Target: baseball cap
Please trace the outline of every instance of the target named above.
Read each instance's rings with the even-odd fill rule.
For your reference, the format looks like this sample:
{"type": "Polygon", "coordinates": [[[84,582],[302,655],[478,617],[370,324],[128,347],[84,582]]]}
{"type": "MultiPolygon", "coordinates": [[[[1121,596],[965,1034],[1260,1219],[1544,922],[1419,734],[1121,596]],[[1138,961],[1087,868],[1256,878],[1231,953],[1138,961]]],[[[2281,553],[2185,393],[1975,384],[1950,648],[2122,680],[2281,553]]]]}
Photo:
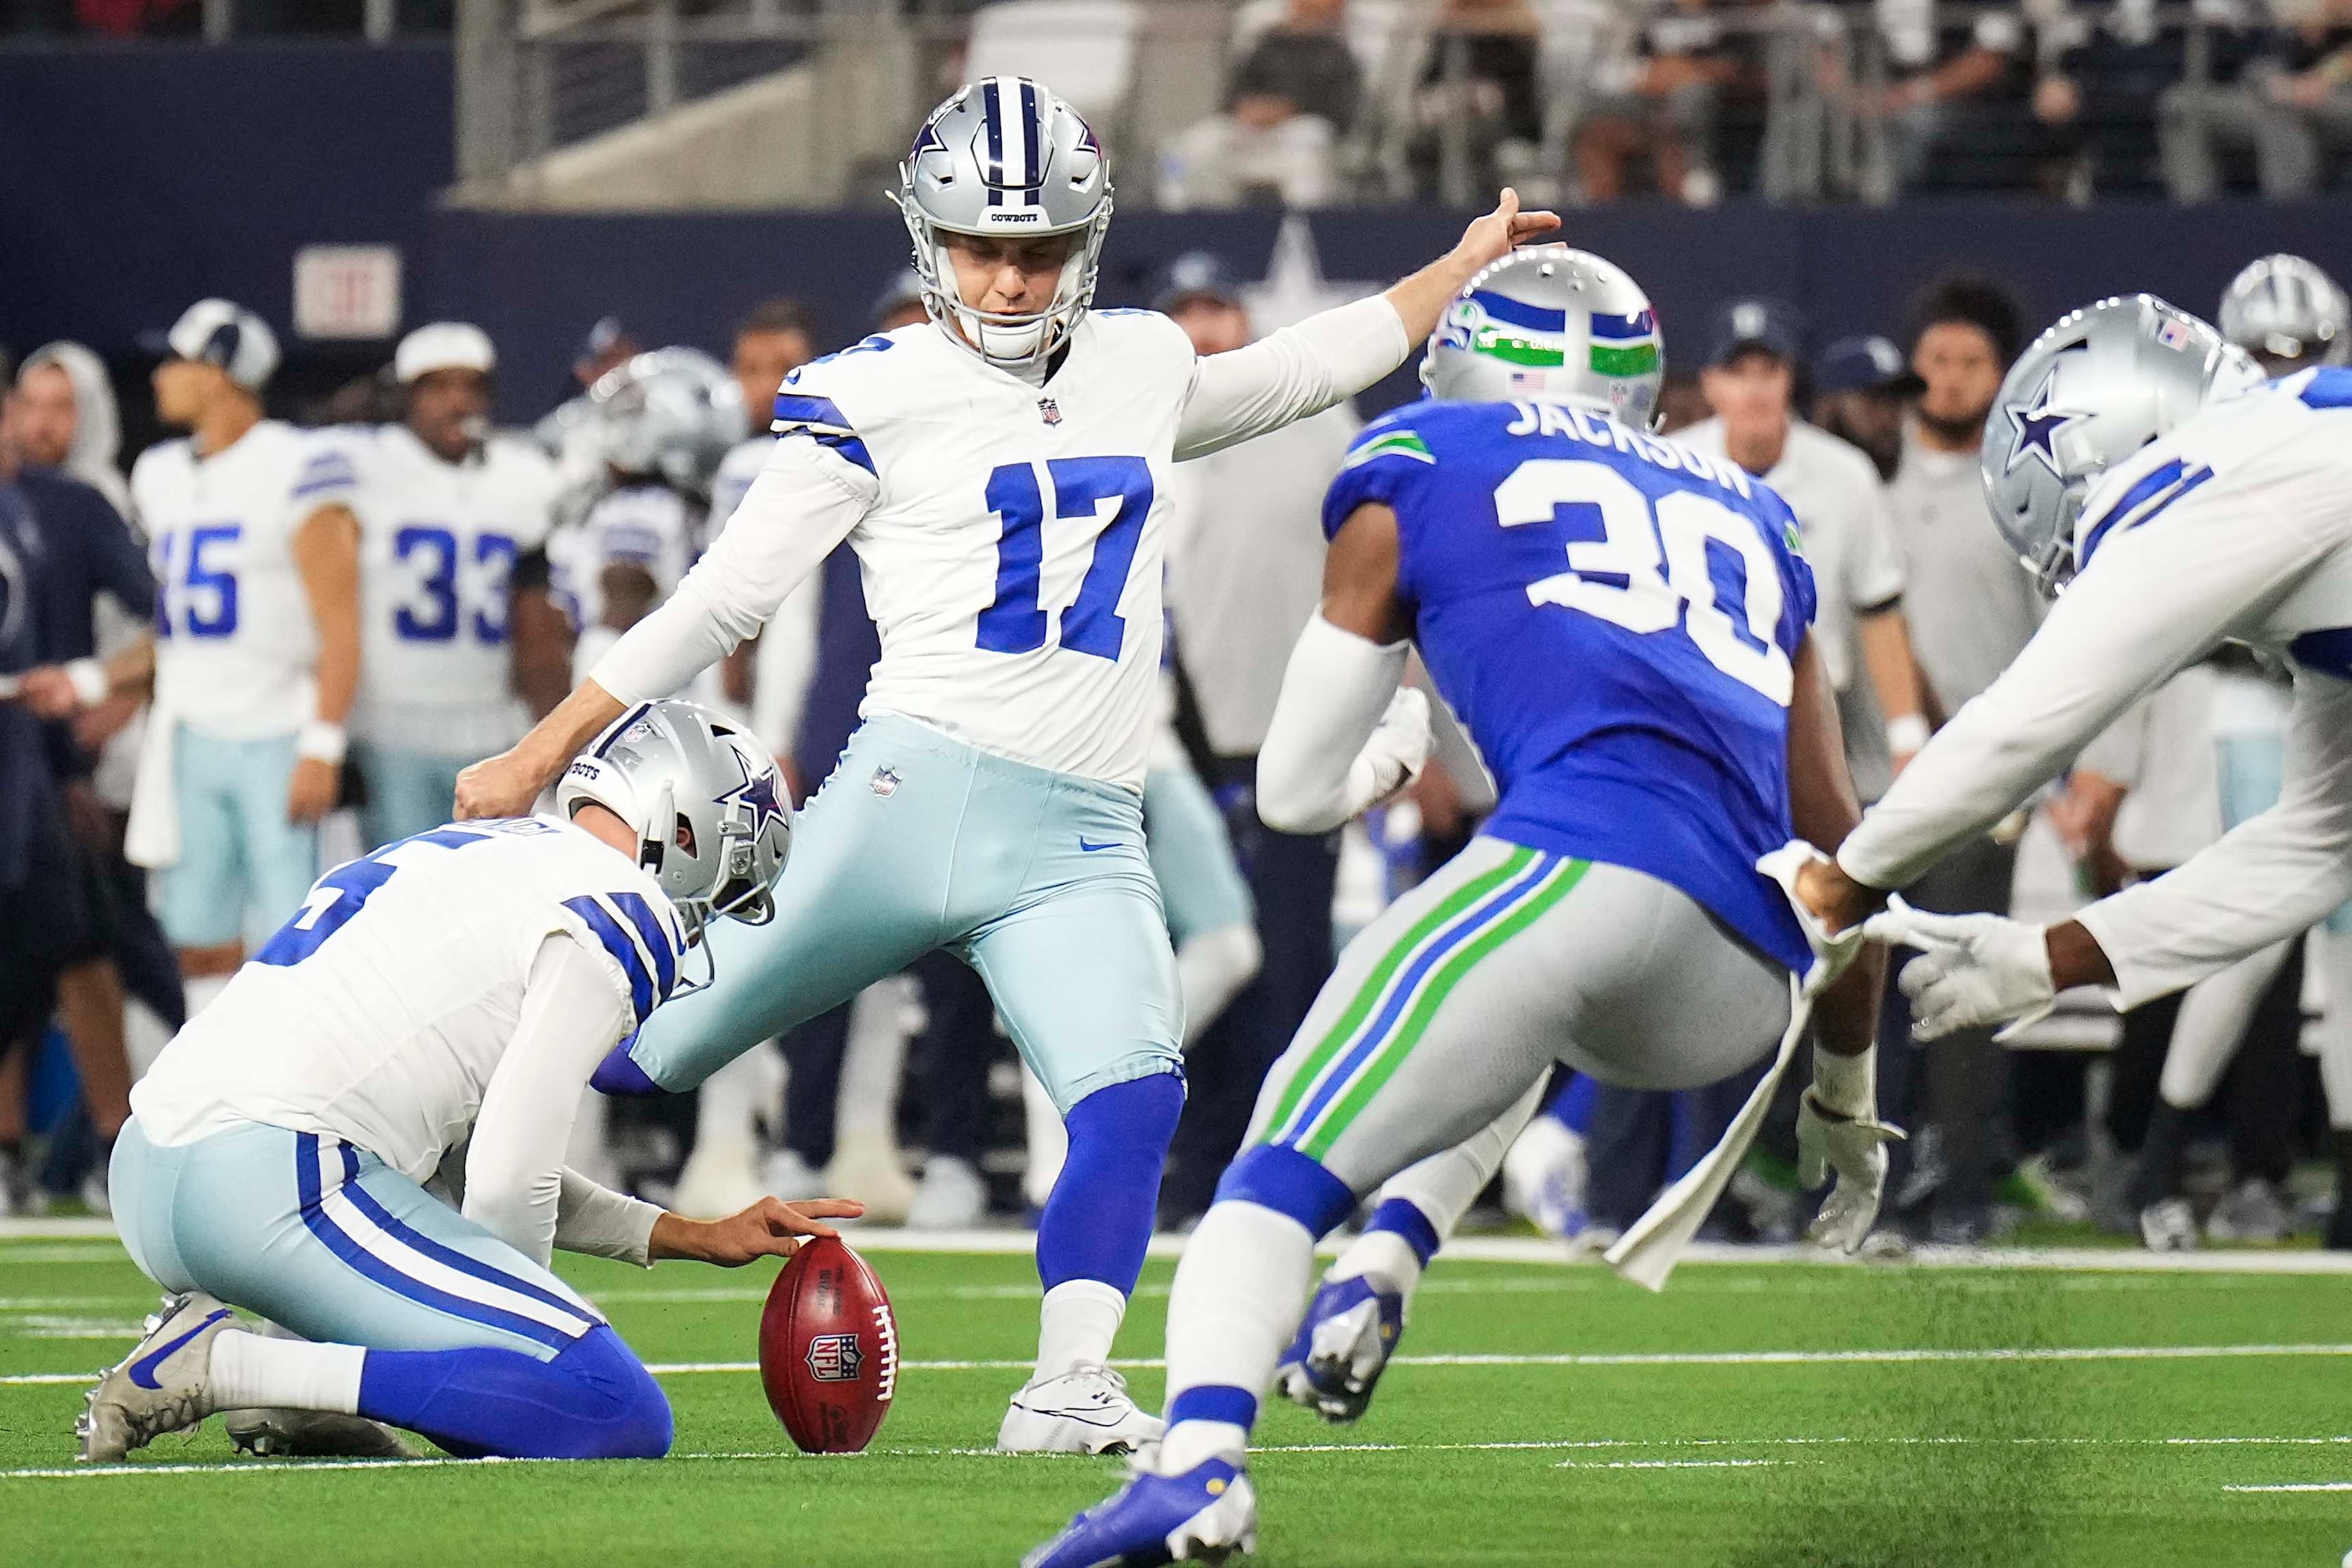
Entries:
{"type": "Polygon", "coordinates": [[[1202,249],[1180,254],[1155,277],[1151,298],[1151,309],[1169,314],[1195,300],[1209,300],[1230,305],[1241,304],[1240,288],[1229,267],[1220,257],[1202,249]]]}
{"type": "Polygon", "coordinates": [[[574,369],[582,372],[614,355],[634,351],[627,328],[617,315],[605,315],[593,323],[575,348],[573,353],[574,369]]]}
{"type": "Polygon", "coordinates": [[[869,319],[877,323],[908,307],[922,304],[924,298],[921,276],[910,266],[899,270],[874,301],[869,319]]]}
{"type": "Polygon", "coordinates": [[[488,374],[496,369],[496,352],[489,339],[480,328],[466,322],[435,322],[415,329],[399,342],[394,361],[394,378],[404,386],[429,373],[448,369],[463,369],[488,374]]]}
{"type": "Polygon", "coordinates": [[[1820,393],[1890,388],[1905,381],[1910,373],[1905,356],[1892,341],[1877,333],[1845,337],[1827,346],[1814,366],[1813,382],[1820,393]]]}
{"type": "Polygon", "coordinates": [[[1759,297],[1732,300],[1718,309],[1711,321],[1706,365],[1721,368],[1746,353],[1759,350],[1792,366],[1799,362],[1803,327],[1793,309],[1759,297]]]}
{"type": "Polygon", "coordinates": [[[160,347],[177,358],[219,365],[234,383],[252,393],[261,391],[279,363],[280,353],[275,334],[258,316],[230,301],[212,297],[190,306],[163,337],[160,347]]]}

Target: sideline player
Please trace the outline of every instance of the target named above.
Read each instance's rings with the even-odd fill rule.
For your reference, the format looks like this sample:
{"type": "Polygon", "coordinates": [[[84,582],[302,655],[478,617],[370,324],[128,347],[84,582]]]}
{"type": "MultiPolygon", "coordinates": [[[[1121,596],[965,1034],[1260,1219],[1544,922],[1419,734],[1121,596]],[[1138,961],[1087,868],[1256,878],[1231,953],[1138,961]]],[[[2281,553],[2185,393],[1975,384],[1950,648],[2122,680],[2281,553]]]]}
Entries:
{"type": "Polygon", "coordinates": [[[516,577],[544,574],[543,552],[560,489],[554,467],[533,445],[488,430],[496,353],[488,337],[470,323],[436,322],[411,331],[396,348],[393,368],[405,401],[402,423],[333,434],[307,468],[301,489],[311,519],[348,518],[361,535],[363,630],[361,683],[351,723],[365,789],[361,828],[370,849],[421,833],[450,819],[457,774],[467,761],[511,742],[529,723],[516,691],[515,668],[535,662],[516,638],[510,605],[516,577]]]}
{"type": "MultiPolygon", "coordinates": [[[[1256,1522],[1245,1445],[1313,1271],[1314,1245],[1377,1185],[1416,1162],[1465,1163],[1467,1139],[1489,1174],[1556,1061],[1627,1087],[1678,1089],[1717,1081],[1769,1052],[1791,1016],[1791,976],[1812,966],[1811,942],[1781,889],[1757,866],[1797,831],[1841,837],[1856,816],[1829,686],[1808,630],[1815,592],[1787,505],[1739,468],[1647,434],[1660,380],[1656,320],[1643,291],[1609,262],[1560,246],[1523,253],[1473,278],[1431,345],[1423,374],[1434,397],[1367,427],[1327,499],[1325,598],[1294,649],[1259,768],[1258,804],[1270,826],[1327,830],[1399,786],[1424,742],[1425,700],[1397,686],[1414,647],[1498,778],[1498,808],[1465,851],[1385,911],[1351,945],[1260,1095],[1250,1140],[1185,1248],[1169,1303],[1167,1432],[1155,1458],[1118,1494],[1025,1559],[1027,1568],[1095,1568],[1252,1550],[1256,1522]]],[[[1873,1088],[1876,967],[1864,963],[1824,994],[1816,1083],[1804,1099],[1800,1137],[1840,1173],[1827,1217],[1849,1247],[1869,1226],[1885,1168],[1873,1088]]],[[[1401,1328],[1401,1292],[1371,1279],[1372,1316],[1388,1340],[1401,1328]]],[[[1442,1231],[1456,1208],[1423,1219],[1442,1231]]]]}
{"type": "Polygon", "coordinates": [[[1871,921],[1871,935],[1924,950],[1902,974],[1921,1039],[2036,1013],[2070,985],[2105,985],[2120,1008],[2180,989],[2319,921],[2352,894],[2352,369],[2315,367],[2263,386],[2259,368],[2205,323],[2149,295],[2105,300],[2060,319],[2011,370],[1990,419],[1983,464],[1994,522],[2048,590],[2065,587],[2041,630],[2000,678],[1939,732],[1831,861],[1808,867],[1797,885],[1831,929],[1858,923],[1961,838],[2011,811],[2138,697],[2229,639],[2282,658],[2294,671],[2281,799],[2168,874],[2098,901],[2048,928],[1999,918],[1893,910],[1871,921]]]}
{"type": "Polygon", "coordinates": [[[530,817],[436,828],[335,869],[139,1084],[112,1170],[117,1218],[134,1262],[174,1295],[139,1347],[93,1389],[79,1426],[83,1460],[110,1460],[220,1409],[309,1411],[411,1428],[464,1457],[658,1458],[672,1436],[667,1399],[598,1311],[548,1270],[551,1247],[635,1261],[684,1257],[730,1266],[793,1250],[795,1236],[832,1234],[814,1217],[855,1215],[859,1205],[826,1200],[792,1209],[770,1198],[723,1222],[697,1223],[597,1186],[562,1165],[580,1090],[599,1058],[670,995],[691,949],[717,916],[759,919],[790,839],[771,761],[708,710],[670,701],[631,709],[564,777],[556,802],[563,821],[530,817]],[[462,1212],[422,1184],[462,1150],[462,1212]],[[249,1333],[228,1306],[260,1313],[300,1340],[249,1333]]]}
{"type": "Polygon", "coordinates": [[[257,317],[223,300],[192,305],[169,332],[170,355],[153,374],[159,417],[193,434],[148,449],[134,466],[130,485],[150,542],[159,593],[153,701],[125,845],[130,860],[156,869],[156,909],[191,984],[191,1010],[243,961],[245,932],[268,929],[298,910],[317,872],[317,823],[336,801],[361,655],[357,528],[344,516],[310,514],[303,489],[311,437],[264,416],[259,394],[279,362],[276,338],[257,317]]]}
{"type": "Polygon", "coordinates": [[[882,645],[856,737],[808,814],[770,930],[718,939],[720,982],[641,1036],[599,1084],[688,1089],[743,1051],[942,946],[967,956],[1066,1121],[1070,1155],[1039,1224],[1037,1257],[1045,1290],[1037,1364],[998,1434],[1006,1449],[1129,1449],[1159,1433],[1106,1363],[1150,1233],[1164,1154],[1182,1105],[1180,1005],[1160,903],[1145,855],[1139,804],[1162,636],[1163,494],[1169,467],[1333,405],[1396,367],[1475,271],[1559,220],[1520,211],[1512,192],[1447,255],[1381,295],[1321,314],[1234,353],[1201,358],[1178,325],[1155,312],[1088,310],[1112,198],[1101,145],[1076,112],[1034,81],[1002,76],[964,88],[927,119],[902,168],[899,195],[932,322],[876,336],[794,374],[777,396],[775,458],[679,591],[621,639],[572,698],[518,746],[462,776],[463,815],[508,816],[532,798],[627,700],[674,689],[750,636],[844,538],[859,553],[882,645]]]}

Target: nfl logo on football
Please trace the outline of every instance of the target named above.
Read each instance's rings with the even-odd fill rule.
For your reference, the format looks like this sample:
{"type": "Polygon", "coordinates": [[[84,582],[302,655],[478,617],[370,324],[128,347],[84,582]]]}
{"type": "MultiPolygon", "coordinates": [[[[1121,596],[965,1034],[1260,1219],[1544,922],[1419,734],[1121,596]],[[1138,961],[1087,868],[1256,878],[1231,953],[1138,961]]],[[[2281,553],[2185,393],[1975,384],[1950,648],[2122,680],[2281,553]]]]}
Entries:
{"type": "Polygon", "coordinates": [[[819,1335],[812,1339],[805,1357],[812,1375],[818,1382],[855,1382],[858,1377],[863,1359],[856,1333],[819,1335]]]}

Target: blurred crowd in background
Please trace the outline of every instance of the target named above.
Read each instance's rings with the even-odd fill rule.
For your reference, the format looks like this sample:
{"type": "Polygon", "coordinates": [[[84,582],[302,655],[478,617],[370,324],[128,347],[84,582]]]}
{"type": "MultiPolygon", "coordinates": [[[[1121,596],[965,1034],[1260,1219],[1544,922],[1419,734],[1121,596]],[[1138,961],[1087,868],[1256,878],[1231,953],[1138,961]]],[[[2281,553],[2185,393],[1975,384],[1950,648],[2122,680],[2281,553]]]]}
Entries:
{"type": "MultiPolygon", "coordinates": [[[[134,1075],[260,937],[297,912],[318,869],[441,823],[458,766],[506,745],[676,584],[759,472],[775,386],[824,348],[797,304],[778,299],[745,317],[722,361],[689,347],[641,343],[617,318],[592,324],[568,369],[574,393],[525,434],[488,427],[496,379],[550,368],[503,365],[487,335],[459,322],[419,328],[387,365],[290,426],[266,417],[276,346],[261,321],[225,300],[199,302],[159,346],[154,417],[194,437],[153,448],[128,482],[115,393],[96,357],[72,342],[36,347],[13,366],[1,430],[0,901],[0,1214],[105,1202],[104,1163],[134,1075]],[[178,782],[143,780],[142,653],[154,629],[164,671],[238,613],[184,497],[233,467],[247,495],[266,491],[296,531],[354,530],[355,583],[303,568],[311,635],[283,639],[289,679],[329,686],[338,616],[360,622],[348,753],[336,768],[292,714],[212,730],[198,697],[174,698],[178,782]],[[218,837],[203,881],[125,835],[141,788],[176,789],[185,838],[218,837]],[[476,514],[464,538],[437,524],[461,494],[476,514]],[[222,769],[217,812],[193,777],[222,769]]],[[[1409,797],[1328,837],[1274,833],[1253,808],[1254,771],[1289,648],[1319,598],[1321,497],[1360,422],[1346,407],[1178,469],[1169,518],[1170,700],[1146,813],[1202,848],[1159,872],[1185,983],[1190,1101],[1162,1195],[1163,1221],[1180,1226],[1205,1209],[1256,1092],[1353,930],[1467,841],[1495,797],[1474,751],[1453,731],[1409,797]]],[[[1821,340],[1783,303],[1734,299],[1669,341],[1664,430],[1762,476],[1792,502],[1822,592],[1817,628],[1863,797],[1880,794],[1943,720],[1990,683],[2034,632],[2042,605],[1985,516],[1977,455],[2002,375],[2033,329],[1998,281],[1955,276],[1917,295],[1905,337],[1821,340]]],[[[2333,1131],[2306,1035],[2348,1023],[2315,988],[2336,947],[2307,967],[2291,943],[2190,993],[2115,1020],[2087,1002],[2004,1044],[1979,1034],[1916,1048],[1890,994],[1885,1109],[1915,1133],[1899,1150],[1886,1244],[1984,1241],[2027,1221],[2090,1221],[2158,1247],[2342,1234],[2327,1170],[2352,1156],[2352,1133],[2333,1131]]],[[[690,1212],[729,1213],[754,1193],[856,1192],[877,1217],[936,1228],[1015,1222],[1051,1189],[1060,1130],[962,961],[943,952],[715,1076],[697,1096],[593,1107],[572,1162],[690,1212]]],[[[1919,907],[2043,916],[2180,862],[2275,793],[2284,696],[2279,672],[2228,661],[2190,670],[2130,714],[2025,813],[1907,892],[1919,907]]],[[[1753,1082],[1745,1076],[1704,1092],[1660,1096],[1564,1081],[1506,1165],[1502,1198],[1552,1235],[1602,1242],[1710,1146],[1753,1082]]],[[[693,696],[730,709],[776,752],[799,797],[822,785],[848,740],[877,643],[848,546],[693,696]]],[[[2285,258],[2250,268],[2237,329],[2276,368],[2342,357],[2352,338],[2344,296],[2316,269],[2285,258]]],[[[1256,326],[1227,267],[1198,252],[1168,268],[1152,299],[1209,353],[1245,343],[1256,326]]],[[[1786,1121],[1709,1222],[1716,1240],[1790,1240],[1801,1227],[1786,1121]]],[[[911,273],[881,291],[873,331],[924,321],[911,273]]]]}
{"type": "MultiPolygon", "coordinates": [[[[1122,180],[1121,203],[1194,209],[1278,201],[1294,207],[1434,196],[1452,201],[1511,182],[1538,202],[1601,201],[1643,193],[1703,205],[1727,195],[1884,201],[1914,191],[2034,192],[2076,203],[2118,193],[2198,202],[2231,189],[2292,198],[2332,188],[2352,144],[2352,5],[2346,0],[2032,0],[2005,5],[1903,0],[1261,0],[1187,5],[1187,26],[1217,29],[1224,73],[1221,111],[1170,136],[1135,129],[1139,35],[1160,20],[1139,0],[905,0],[886,9],[923,38],[942,84],[1002,70],[1047,75],[1144,177],[1122,180]]],[[[0,37],[446,37],[457,18],[449,0],[0,0],[0,37]]],[[[824,0],[642,0],[596,12],[652,17],[688,47],[698,26],[751,27],[743,36],[814,40],[855,9],[824,0]]]]}

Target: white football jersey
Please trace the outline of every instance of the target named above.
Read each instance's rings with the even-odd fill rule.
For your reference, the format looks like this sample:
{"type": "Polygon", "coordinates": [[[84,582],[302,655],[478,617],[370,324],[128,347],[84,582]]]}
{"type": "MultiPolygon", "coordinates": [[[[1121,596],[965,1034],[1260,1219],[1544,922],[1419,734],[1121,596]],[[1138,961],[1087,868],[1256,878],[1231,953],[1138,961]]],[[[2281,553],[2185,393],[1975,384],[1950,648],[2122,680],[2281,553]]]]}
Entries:
{"type": "Polygon", "coordinates": [[[555,467],[540,450],[518,439],[493,436],[472,458],[452,464],[433,452],[404,424],[336,432],[311,468],[320,482],[304,487],[307,503],[348,505],[361,521],[363,643],[361,688],[351,721],[354,734],[383,745],[444,754],[487,755],[511,743],[527,726],[521,702],[510,692],[509,587],[517,556],[545,546],[560,489],[555,467]]]}
{"type": "Polygon", "coordinates": [[[2032,641],[1996,682],[1953,716],[1838,850],[1849,874],[1875,888],[1903,887],[1967,836],[2007,814],[2134,701],[2227,639],[2281,654],[2296,671],[2282,804],[2245,823],[2177,870],[2093,906],[2080,916],[2114,963],[2126,1005],[2192,982],[2252,950],[2305,929],[2352,894],[2352,368],[2303,373],[2217,405],[2100,477],[2086,495],[2077,528],[2077,574],[2032,641]]]}
{"type": "Polygon", "coordinates": [[[878,480],[873,502],[851,536],[883,648],[860,713],[893,712],[924,721],[983,751],[1034,765],[1139,787],[1148,751],[1149,718],[1161,658],[1163,541],[1168,472],[1198,358],[1182,330],[1153,311],[1096,311],[1084,320],[1059,370],[1039,386],[988,364],[925,323],[901,329],[795,371],[776,400],[779,430],[804,430],[878,480]]]}
{"type": "Polygon", "coordinates": [[[704,513],[698,504],[667,486],[639,483],[606,492],[593,504],[568,542],[563,566],[570,600],[577,605],[579,627],[584,632],[601,622],[603,610],[602,574],[612,564],[628,564],[642,568],[654,581],[656,604],[668,597],[699,553],[704,513]]]}
{"type": "Polygon", "coordinates": [[[627,633],[592,672],[609,694],[631,701],[670,689],[751,636],[844,539],[856,549],[882,648],[861,711],[897,713],[931,725],[982,751],[1034,766],[1139,789],[1148,756],[1150,701],[1162,648],[1163,520],[1169,468],[1333,406],[1399,364],[1410,345],[1396,310],[1382,297],[1325,312],[1232,353],[1198,357],[1182,330],[1159,313],[1109,310],[1087,314],[1048,374],[1034,383],[986,363],[929,322],[899,329],[797,369],[779,390],[773,457],[672,600],[627,633]]]}
{"type": "Polygon", "coordinates": [[[422,1183],[468,1134],[520,1016],[527,979],[544,938],[567,933],[591,956],[638,1024],[671,992],[684,944],[676,912],[651,877],[586,831],[550,818],[457,824],[388,846],[322,877],[304,906],[175,1037],[132,1091],[132,1107],[151,1141],[180,1145],[239,1121],[340,1136],[422,1183]]]}
{"type": "Polygon", "coordinates": [[[310,605],[291,553],[292,533],[312,508],[299,492],[316,438],[281,422],[265,419],[224,451],[200,458],[186,437],[161,444],[140,456],[131,477],[135,503],[150,537],[150,560],[158,583],[156,701],[184,722],[214,735],[241,740],[291,733],[314,716],[317,639],[310,605]]]}

